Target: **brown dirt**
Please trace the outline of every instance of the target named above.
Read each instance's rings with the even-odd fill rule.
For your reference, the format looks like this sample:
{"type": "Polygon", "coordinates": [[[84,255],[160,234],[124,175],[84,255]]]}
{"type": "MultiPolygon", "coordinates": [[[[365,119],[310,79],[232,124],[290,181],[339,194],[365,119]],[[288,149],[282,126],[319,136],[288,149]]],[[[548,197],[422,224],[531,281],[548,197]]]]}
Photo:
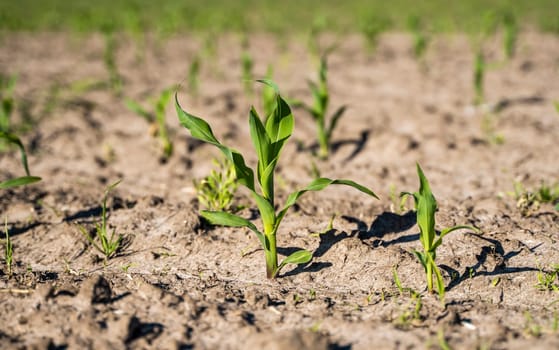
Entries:
{"type": "MultiPolygon", "coordinates": [[[[437,37],[430,47],[423,66],[412,57],[410,36],[388,33],[373,56],[366,53],[358,37],[345,37],[330,58],[331,110],[346,103],[349,110],[334,134],[335,151],[328,162],[316,162],[323,176],[352,179],[371,187],[383,198],[379,202],[353,190],[333,187],[323,192],[306,194],[285,220],[278,236],[282,254],[295,246],[315,251],[311,265],[285,269],[278,280],[266,280],[263,254],[254,235],[243,229],[209,228],[200,222],[192,180],[208,174],[218,150],[195,142],[178,123],[173,107],[167,111],[176,153],[164,164],[145,122],[126,109],[123,100],[105,89],[73,94],[64,89],[51,113],[44,112],[49,89],[56,83],[63,86],[86,79],[105,79],[102,38],[44,34],[4,36],[0,49],[0,66],[5,73],[19,73],[16,95],[38,124],[23,137],[30,151],[30,168],[44,180],[33,186],[3,192],[0,201],[1,216],[7,218],[14,246],[15,276],[0,275],[0,348],[60,348],[303,349],[438,348],[447,344],[454,349],[559,348],[557,292],[537,290],[538,269],[550,270],[559,260],[557,246],[559,214],[548,204],[522,216],[513,197],[506,195],[517,179],[530,188],[559,180],[559,119],[551,102],[559,97],[559,38],[536,33],[522,34],[516,57],[487,71],[485,90],[489,104],[506,104],[494,119],[495,129],[505,138],[502,145],[491,144],[481,129],[483,113],[472,106],[472,52],[467,38],[459,36],[437,37]],[[461,231],[448,236],[437,256],[448,287],[445,306],[425,290],[423,270],[411,252],[421,247],[413,213],[395,213],[388,191],[416,191],[415,161],[420,162],[439,201],[438,228],[467,223],[481,228],[481,235],[461,231]],[[77,230],[76,222],[91,228],[99,219],[100,201],[105,186],[118,179],[124,180],[111,197],[110,225],[129,237],[129,246],[105,265],[77,230]],[[416,301],[407,293],[399,294],[391,271],[396,267],[403,285],[421,294],[421,308],[414,318],[416,301]],[[337,214],[332,230],[318,237],[310,234],[324,230],[332,214],[337,214]]],[[[233,36],[220,39],[217,58],[204,60],[199,97],[180,92],[182,107],[209,120],[219,138],[253,157],[247,129],[248,106],[258,100],[243,93],[240,65],[240,39],[233,36]]],[[[142,61],[133,43],[120,40],[117,65],[125,80],[124,95],[139,99],[156,94],[163,88],[184,81],[192,58],[201,45],[197,39],[181,37],[162,43],[149,42],[142,61]]],[[[269,63],[275,65],[275,79],[285,95],[310,101],[305,79],[315,79],[316,64],[299,38],[289,43],[284,54],[270,37],[254,35],[250,42],[257,76],[263,76],[269,63]]],[[[295,109],[296,131],[280,163],[280,197],[310,181],[314,126],[305,111],[295,109]]],[[[0,155],[0,178],[22,175],[15,151],[0,155]]],[[[503,60],[498,40],[485,47],[490,62],[503,60]]],[[[246,193],[240,190],[237,203],[248,205],[246,193]]],[[[240,214],[249,218],[253,212],[246,208],[240,214]]]]}

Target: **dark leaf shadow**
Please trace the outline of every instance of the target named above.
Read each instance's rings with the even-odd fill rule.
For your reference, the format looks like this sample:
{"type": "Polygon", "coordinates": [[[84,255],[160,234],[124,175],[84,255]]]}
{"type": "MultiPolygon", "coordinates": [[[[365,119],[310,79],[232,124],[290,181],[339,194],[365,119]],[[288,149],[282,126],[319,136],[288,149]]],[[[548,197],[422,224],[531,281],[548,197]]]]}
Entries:
{"type": "Polygon", "coordinates": [[[100,216],[102,212],[102,210],[101,206],[97,206],[87,209],[81,210],[74,214],[68,216],[63,219],[64,222],[71,222],[76,220],[100,216]]]}
{"type": "Polygon", "coordinates": [[[506,109],[515,105],[535,105],[544,103],[545,99],[539,96],[526,96],[528,97],[508,98],[504,98],[499,101],[494,108],[494,111],[497,113],[501,112],[506,109]]]}
{"type": "MultiPolygon", "coordinates": [[[[36,221],[38,222],[33,222],[23,226],[19,227],[17,227],[13,225],[8,230],[8,235],[11,237],[21,234],[22,234],[36,227],[44,224],[48,224],[49,223],[40,222],[36,221]]],[[[2,226],[2,233],[1,235],[3,238],[4,234],[4,230],[2,226]]]]}
{"type": "Polygon", "coordinates": [[[360,133],[359,139],[347,140],[342,140],[332,143],[331,148],[333,153],[335,153],[342,147],[348,145],[354,145],[355,147],[351,154],[343,160],[343,163],[348,162],[356,157],[364,148],[369,138],[370,130],[365,130],[360,133]]]}
{"type": "MultiPolygon", "coordinates": [[[[365,130],[360,133],[359,139],[347,139],[338,141],[331,143],[330,147],[330,151],[334,154],[338,152],[342,147],[353,144],[354,148],[351,154],[342,161],[345,163],[353,159],[360,153],[361,153],[369,139],[370,130],[365,130]]],[[[300,143],[296,151],[301,152],[309,151],[314,154],[318,153],[319,145],[316,141],[308,147],[306,147],[300,143]]]]}
{"type": "Polygon", "coordinates": [[[346,221],[357,224],[357,229],[356,231],[359,239],[365,241],[374,238],[369,244],[374,247],[381,246],[385,247],[390,245],[414,241],[419,239],[419,234],[415,234],[396,238],[388,241],[383,240],[383,237],[388,234],[398,233],[406,231],[413,227],[416,223],[416,215],[414,211],[409,211],[402,215],[390,212],[385,212],[380,215],[371,223],[370,227],[364,222],[356,218],[348,216],[342,216],[346,221]]]}
{"type": "Polygon", "coordinates": [[[467,233],[491,244],[490,245],[486,245],[481,248],[480,254],[476,255],[478,261],[474,265],[466,267],[461,275],[457,270],[445,265],[440,265],[440,267],[448,273],[452,278],[446,290],[450,290],[469,278],[474,278],[477,276],[495,276],[530,271],[540,271],[536,268],[532,267],[507,267],[506,262],[510,259],[519,254],[525,249],[527,249],[531,252],[540,245],[537,245],[531,248],[523,248],[506,253],[500,241],[486,237],[476,233],[467,233]],[[492,271],[480,271],[478,270],[488,262],[489,258],[494,260],[494,267],[492,271]]]}

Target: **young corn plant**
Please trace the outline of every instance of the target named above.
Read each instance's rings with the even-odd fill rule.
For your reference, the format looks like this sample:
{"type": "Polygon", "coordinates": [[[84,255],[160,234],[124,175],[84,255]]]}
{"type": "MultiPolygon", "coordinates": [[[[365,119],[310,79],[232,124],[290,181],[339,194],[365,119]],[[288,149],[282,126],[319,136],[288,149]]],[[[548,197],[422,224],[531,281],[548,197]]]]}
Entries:
{"type": "Polygon", "coordinates": [[[301,103],[302,107],[310,113],[317,126],[317,136],[319,147],[318,157],[323,160],[328,158],[329,154],[330,142],[333,132],[339,121],[346,109],[345,105],[339,107],[327,122],[327,112],[329,104],[329,97],[327,73],[327,61],[325,56],[323,56],[320,63],[318,84],[311,81],[310,80],[309,85],[313,98],[313,104],[310,106],[301,103]]]}
{"type": "Polygon", "coordinates": [[[228,158],[224,158],[223,161],[218,161],[214,159],[214,165],[218,168],[211,170],[209,175],[202,179],[193,181],[197,193],[197,197],[201,205],[207,209],[213,211],[229,211],[231,208],[231,204],[235,193],[238,187],[235,174],[235,169],[232,162],[228,158]]]}
{"type": "Polygon", "coordinates": [[[6,267],[7,275],[10,276],[12,275],[13,253],[13,247],[11,239],[9,235],[9,232],[7,222],[7,217],[5,220],[4,230],[5,234],[5,246],[4,255],[6,267]]]}
{"type": "Polygon", "coordinates": [[[255,181],[255,173],[253,169],[246,165],[244,157],[237,151],[219,142],[215,136],[209,124],[202,119],[190,114],[182,109],[175,94],[177,115],[181,124],[190,131],[192,137],[216,146],[233,164],[237,181],[249,190],[260,213],[263,231],[250,221],[239,216],[221,211],[201,210],[200,215],[212,224],[234,227],[246,227],[255,233],[264,251],[267,278],[274,279],[286,264],[301,264],[308,263],[312,258],[312,253],[304,249],[294,252],[278,264],[277,245],[276,239],[279,227],[288,210],[292,207],[303,194],[309,191],[319,191],[330,185],[336,184],[349,186],[374,197],[378,198],[371,190],[350,180],[334,180],[326,178],[318,178],[302,189],[291,193],[281,208],[276,207],[274,178],[277,165],[284,145],[291,136],[294,126],[294,118],[290,107],[279,93],[279,88],[271,81],[265,80],[258,81],[273,87],[276,92],[276,104],[273,112],[264,124],[253,106],[249,113],[249,123],[251,139],[258,158],[255,181]],[[255,182],[259,185],[260,191],[256,187],[255,182]]]}
{"type": "Polygon", "coordinates": [[[162,91],[158,97],[152,100],[153,110],[149,110],[145,108],[139,103],[130,99],[126,99],[125,103],[128,108],[147,121],[150,125],[150,132],[153,136],[157,136],[160,141],[164,161],[166,160],[173,154],[173,145],[170,139],[166,123],[166,117],[165,113],[175,87],[171,87],[162,91]]]}
{"type": "Polygon", "coordinates": [[[408,27],[413,37],[413,52],[416,59],[420,61],[422,60],[426,51],[428,42],[428,38],[423,28],[422,23],[419,17],[415,16],[411,16],[408,20],[408,27]]]}
{"type": "Polygon", "coordinates": [[[25,170],[26,175],[24,176],[11,179],[0,182],[0,189],[4,189],[31,184],[37,182],[41,180],[41,178],[36,176],[31,176],[28,165],[26,152],[22,142],[16,135],[2,131],[0,131],[0,140],[3,140],[9,144],[13,144],[18,147],[20,152],[21,158],[21,162],[25,170]]]}
{"type": "Polygon", "coordinates": [[[121,181],[120,180],[108,186],[105,190],[102,204],[101,223],[97,223],[95,229],[96,234],[92,237],[85,227],[78,225],[79,229],[83,235],[94,248],[105,256],[105,261],[115,256],[117,252],[121,249],[124,236],[121,234],[116,235],[116,228],[109,234],[109,230],[107,227],[107,201],[110,193],[121,181]],[[98,239],[99,243],[94,239],[98,239]]]}
{"type": "Polygon", "coordinates": [[[384,32],[391,26],[391,22],[388,18],[379,16],[374,14],[371,14],[365,18],[361,24],[361,31],[365,37],[366,43],[366,48],[369,53],[374,53],[377,47],[380,35],[384,32]]]}
{"type": "Polygon", "coordinates": [[[109,31],[104,33],[105,41],[105,48],[103,58],[104,64],[107,71],[109,75],[108,84],[109,88],[117,95],[120,95],[122,92],[123,81],[122,77],[119,72],[116,61],[116,54],[117,44],[116,39],[113,33],[109,31]]]}
{"type": "Polygon", "coordinates": [[[484,100],[484,80],[486,64],[484,58],[483,53],[480,47],[476,52],[474,60],[474,68],[473,81],[474,85],[475,97],[474,104],[478,105],[482,104],[484,100]]]}
{"type": "Polygon", "coordinates": [[[191,63],[189,67],[188,79],[188,83],[189,89],[191,93],[193,96],[197,96],[199,91],[199,86],[200,64],[200,58],[197,54],[191,63]]]}
{"type": "Polygon", "coordinates": [[[244,90],[247,95],[251,95],[253,92],[252,86],[253,76],[253,70],[254,62],[252,57],[247,48],[242,52],[241,59],[242,75],[244,90]]]}
{"type": "Polygon", "coordinates": [[[426,276],[427,288],[429,292],[433,292],[433,278],[435,281],[440,300],[444,302],[445,288],[444,281],[441,273],[436,263],[436,253],[437,249],[443,242],[443,238],[448,234],[456,230],[463,229],[472,230],[478,232],[477,228],[467,225],[456,226],[443,229],[438,235],[435,226],[435,213],[437,209],[437,203],[435,198],[431,191],[429,183],[424,174],[419,164],[417,162],[417,171],[420,183],[419,191],[414,193],[404,192],[401,194],[404,196],[410,195],[414,197],[417,221],[420,231],[420,240],[423,247],[423,251],[418,251],[414,250],[414,253],[425,270],[426,276]]]}
{"type": "Polygon", "coordinates": [[[14,99],[13,95],[17,78],[17,76],[6,77],[0,74],[0,131],[9,132],[11,127],[10,118],[14,108],[14,99]]]}
{"type": "Polygon", "coordinates": [[[506,59],[510,59],[514,56],[518,34],[518,28],[516,20],[512,12],[506,12],[503,16],[503,47],[505,54],[506,59]]]}

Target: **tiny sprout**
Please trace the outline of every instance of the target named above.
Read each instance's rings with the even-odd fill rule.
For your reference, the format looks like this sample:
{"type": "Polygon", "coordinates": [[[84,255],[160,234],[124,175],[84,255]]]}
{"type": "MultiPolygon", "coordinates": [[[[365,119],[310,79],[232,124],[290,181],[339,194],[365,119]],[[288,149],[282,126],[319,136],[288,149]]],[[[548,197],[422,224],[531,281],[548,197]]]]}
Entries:
{"type": "Polygon", "coordinates": [[[105,256],[105,260],[112,258],[122,247],[124,236],[121,234],[115,236],[115,228],[109,236],[107,225],[107,201],[109,193],[122,181],[120,180],[108,186],[105,190],[102,204],[101,223],[96,223],[96,234],[93,238],[83,226],[77,225],[80,231],[93,247],[105,256]],[[95,238],[99,239],[100,244],[96,242],[95,238]]]}

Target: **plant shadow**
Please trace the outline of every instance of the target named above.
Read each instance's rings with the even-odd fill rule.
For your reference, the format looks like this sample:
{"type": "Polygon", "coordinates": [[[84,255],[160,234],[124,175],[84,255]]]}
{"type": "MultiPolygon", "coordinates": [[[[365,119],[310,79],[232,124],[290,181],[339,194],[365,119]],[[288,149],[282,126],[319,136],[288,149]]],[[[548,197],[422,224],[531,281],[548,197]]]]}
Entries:
{"type": "MultiPolygon", "coordinates": [[[[345,158],[342,162],[346,163],[350,161],[356,157],[360,153],[361,153],[369,139],[370,130],[365,130],[360,133],[359,138],[353,139],[346,139],[337,141],[331,143],[329,147],[329,151],[333,154],[337,153],[341,148],[353,144],[354,148],[351,154],[345,158]]],[[[306,147],[301,143],[298,145],[297,150],[299,152],[304,152],[309,151],[313,154],[317,154],[319,148],[319,144],[315,141],[314,143],[306,147]]]]}
{"type": "Polygon", "coordinates": [[[369,226],[361,220],[350,216],[341,216],[348,222],[357,224],[357,230],[353,231],[352,235],[357,234],[358,238],[364,242],[373,239],[373,241],[365,243],[373,247],[381,246],[384,247],[396,244],[411,242],[419,239],[419,234],[408,235],[389,240],[385,240],[382,238],[388,234],[393,234],[406,231],[413,227],[416,223],[416,213],[413,211],[409,211],[403,214],[398,214],[390,212],[384,212],[375,219],[369,226]]]}
{"type": "Polygon", "coordinates": [[[466,267],[461,275],[457,270],[445,265],[439,265],[444,270],[451,276],[455,276],[448,285],[446,289],[447,291],[457,286],[468,278],[472,278],[476,276],[493,276],[530,271],[540,271],[536,268],[532,267],[507,267],[506,264],[508,260],[521,253],[524,249],[528,249],[531,253],[543,243],[541,243],[531,248],[526,247],[522,247],[517,250],[506,252],[505,251],[500,241],[486,237],[476,233],[467,233],[491,244],[482,246],[480,253],[476,255],[477,261],[474,265],[466,267]],[[479,271],[480,268],[485,268],[486,263],[489,264],[492,259],[494,267],[492,271],[479,271]]]}
{"type": "MultiPolygon", "coordinates": [[[[369,227],[366,223],[356,218],[348,216],[341,216],[348,222],[357,224],[357,229],[349,233],[332,229],[318,235],[320,240],[318,246],[313,253],[313,257],[315,258],[324,256],[332,247],[346,239],[356,237],[364,243],[373,247],[384,246],[417,240],[419,239],[419,234],[415,234],[397,238],[389,241],[385,241],[381,239],[385,234],[403,232],[414,226],[416,222],[416,218],[415,213],[411,211],[402,215],[386,212],[377,217],[369,227]],[[370,243],[366,241],[374,237],[378,238],[370,243]]],[[[311,262],[307,264],[301,264],[281,276],[292,276],[304,272],[317,272],[321,270],[332,266],[333,264],[329,262],[311,262]]],[[[283,248],[277,248],[278,253],[284,256],[288,256],[302,248],[294,247],[285,247],[283,248]]]]}

